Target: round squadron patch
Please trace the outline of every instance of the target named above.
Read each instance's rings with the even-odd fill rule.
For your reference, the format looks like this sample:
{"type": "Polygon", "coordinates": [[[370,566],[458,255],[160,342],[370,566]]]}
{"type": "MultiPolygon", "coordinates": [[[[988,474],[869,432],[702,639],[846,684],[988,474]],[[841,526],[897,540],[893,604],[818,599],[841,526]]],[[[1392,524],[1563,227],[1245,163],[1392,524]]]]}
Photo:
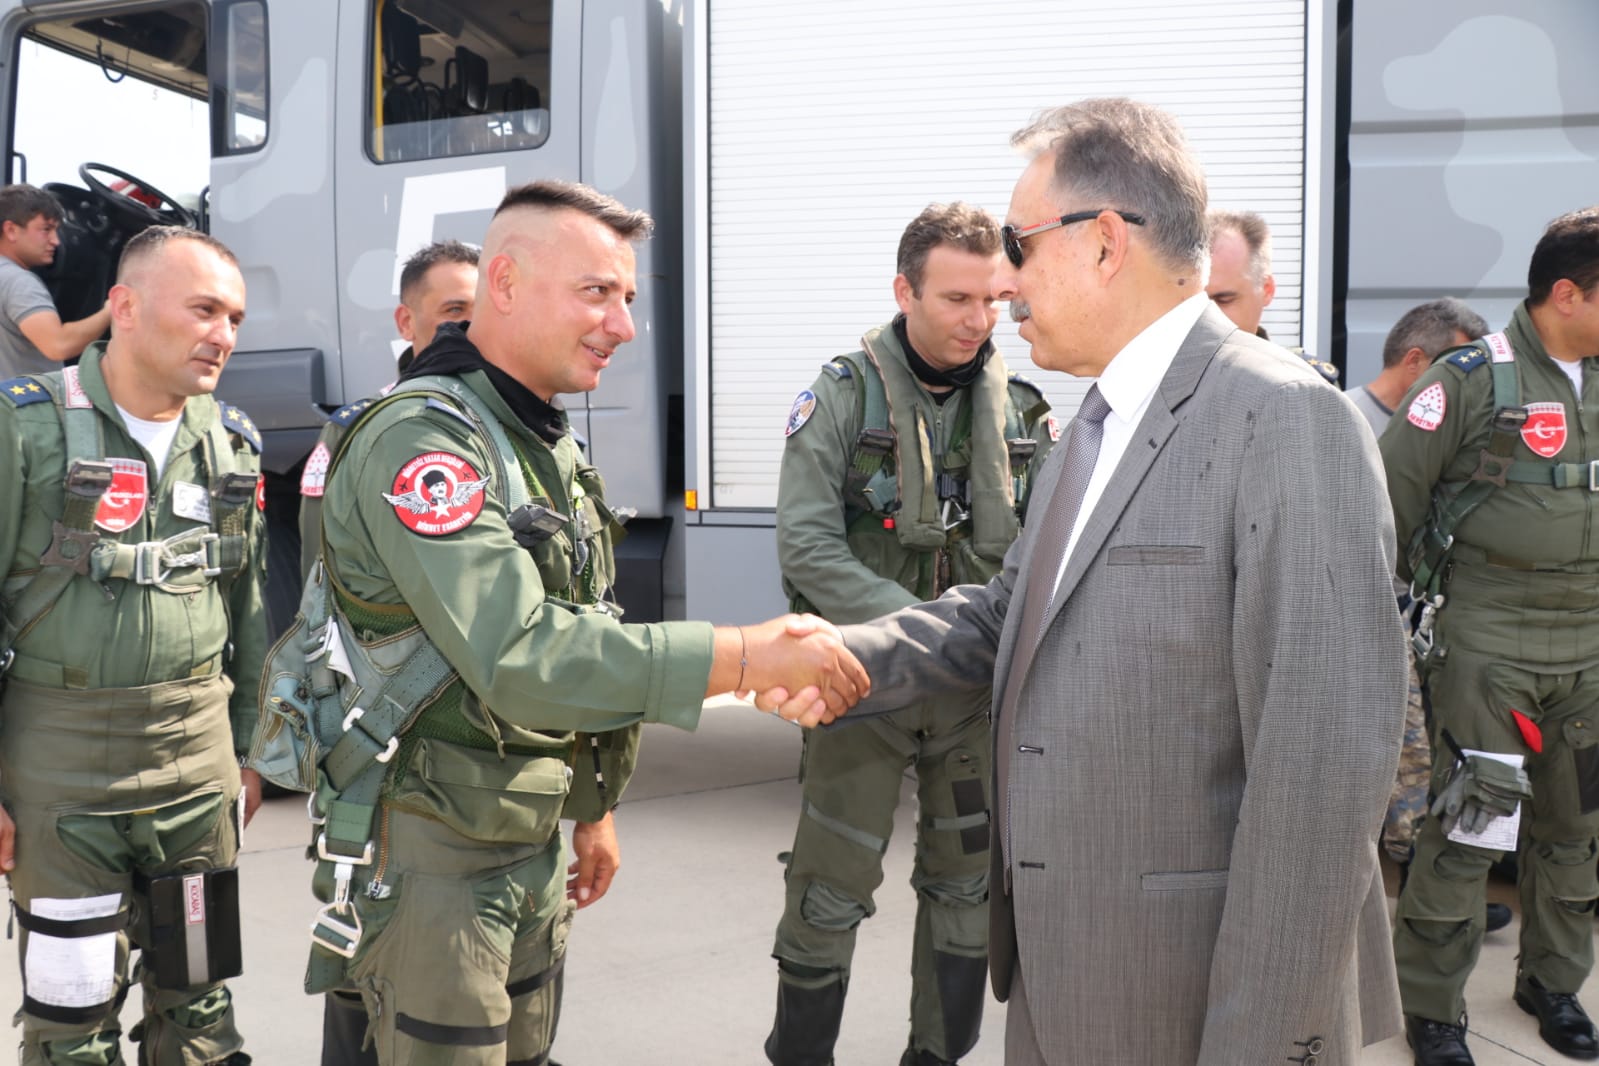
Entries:
{"type": "Polygon", "coordinates": [[[324,495],[326,477],[331,461],[331,454],[325,442],[319,441],[311,454],[307,459],[302,475],[300,489],[302,496],[318,498],[324,495]]]}
{"type": "Polygon", "coordinates": [[[102,495],[95,512],[94,525],[112,533],[120,533],[132,527],[143,516],[148,500],[147,465],[141,460],[122,458],[109,458],[112,469],[112,480],[102,495]]]}
{"type": "Polygon", "coordinates": [[[1564,404],[1559,402],[1536,402],[1525,404],[1529,416],[1519,432],[1523,441],[1535,453],[1544,458],[1553,458],[1559,454],[1567,440],[1566,414],[1564,404]]]}
{"type": "Polygon", "coordinates": [[[804,426],[815,411],[816,405],[816,398],[813,392],[809,390],[804,390],[796,398],[787,419],[785,431],[785,437],[790,436],[804,426]]]}
{"type": "Polygon", "coordinates": [[[469,526],[481,512],[484,502],[484,490],[489,478],[479,477],[475,469],[461,456],[443,452],[429,452],[417,456],[403,465],[395,479],[392,493],[383,493],[385,499],[392,505],[399,520],[409,530],[424,536],[442,536],[455,533],[469,526]]]}
{"type": "Polygon", "coordinates": [[[1447,407],[1447,398],[1441,383],[1434,382],[1414,398],[1407,412],[1407,421],[1421,429],[1430,432],[1435,431],[1443,422],[1447,407]]]}

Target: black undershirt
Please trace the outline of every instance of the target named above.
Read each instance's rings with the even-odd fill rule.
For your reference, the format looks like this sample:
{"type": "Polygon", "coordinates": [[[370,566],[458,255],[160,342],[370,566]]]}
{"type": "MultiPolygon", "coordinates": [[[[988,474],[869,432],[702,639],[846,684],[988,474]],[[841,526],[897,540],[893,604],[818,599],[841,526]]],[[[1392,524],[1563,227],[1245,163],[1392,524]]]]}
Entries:
{"type": "Polygon", "coordinates": [[[564,411],[542,399],[510,375],[486,360],[477,348],[465,335],[469,322],[441,324],[432,343],[418,355],[402,373],[400,380],[426,375],[458,375],[472,370],[483,371],[504,402],[528,429],[552,447],[569,433],[564,411]]]}
{"type": "Polygon", "coordinates": [[[985,342],[969,362],[948,370],[942,370],[931,365],[915,349],[909,339],[905,316],[903,312],[894,319],[892,326],[912,372],[921,383],[931,387],[929,393],[938,405],[943,406],[954,394],[954,390],[968,388],[981,374],[995,348],[990,340],[985,342]],[[949,391],[931,391],[931,389],[941,389],[949,391]]]}

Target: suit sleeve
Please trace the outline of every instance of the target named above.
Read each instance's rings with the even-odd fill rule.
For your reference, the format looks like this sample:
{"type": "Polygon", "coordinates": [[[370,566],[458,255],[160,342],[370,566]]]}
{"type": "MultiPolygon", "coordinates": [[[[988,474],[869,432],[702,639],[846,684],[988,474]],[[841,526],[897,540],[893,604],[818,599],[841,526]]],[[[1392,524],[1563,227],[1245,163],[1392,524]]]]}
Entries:
{"type": "Polygon", "coordinates": [[[1232,650],[1245,778],[1228,874],[1223,915],[1211,964],[1208,1008],[1199,1061],[1202,1066],[1282,1061],[1316,1036],[1334,1040],[1356,950],[1358,920],[1372,883],[1376,839],[1396,769],[1407,692],[1405,643],[1392,591],[1393,527],[1375,443],[1362,417],[1342,395],[1316,381],[1281,385],[1259,408],[1260,423],[1244,457],[1235,517],[1235,594],[1232,650]]]}
{"type": "Polygon", "coordinates": [[[847,537],[843,488],[856,441],[854,388],[825,371],[812,388],[817,406],[809,419],[787,437],[780,471],[777,513],[777,539],[780,570],[790,583],[824,617],[836,623],[860,622],[886,614],[919,601],[913,593],[868,568],[851,551],[847,537]]]}
{"type": "Polygon", "coordinates": [[[414,532],[400,518],[403,508],[387,500],[400,469],[416,457],[440,451],[466,459],[481,478],[498,466],[472,433],[398,403],[371,427],[368,447],[351,446],[334,470],[324,500],[324,520],[334,563],[347,589],[368,599],[406,605],[467,686],[500,717],[530,730],[598,732],[622,728],[641,721],[662,721],[691,731],[697,724],[712,661],[712,626],[694,622],[625,625],[599,612],[578,613],[549,602],[537,568],[512,537],[498,493],[483,493],[481,512],[468,524],[443,536],[414,532]]]}
{"type": "Polygon", "coordinates": [[[846,646],[858,657],[871,679],[872,693],[830,729],[904,707],[909,703],[954,691],[984,691],[993,687],[995,662],[1021,554],[1018,539],[1007,553],[1003,570],[986,585],[961,585],[949,590],[937,600],[917,604],[870,623],[841,627],[846,646]]]}

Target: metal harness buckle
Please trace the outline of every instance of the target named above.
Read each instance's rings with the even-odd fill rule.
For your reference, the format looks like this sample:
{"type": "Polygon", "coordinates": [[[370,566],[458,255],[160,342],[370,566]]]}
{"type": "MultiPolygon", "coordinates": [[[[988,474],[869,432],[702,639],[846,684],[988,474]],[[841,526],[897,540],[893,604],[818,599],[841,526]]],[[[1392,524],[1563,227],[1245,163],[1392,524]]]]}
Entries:
{"type": "Polygon", "coordinates": [[[1591,492],[1599,492],[1599,460],[1593,460],[1588,463],[1588,487],[1591,492]]]}
{"type": "Polygon", "coordinates": [[[169,541],[147,541],[133,545],[135,556],[133,580],[140,585],[156,585],[164,583],[176,569],[199,568],[208,577],[215,577],[221,574],[220,568],[213,566],[209,549],[212,543],[220,539],[216,533],[207,532],[200,536],[200,542],[194,551],[173,554],[169,541]]]}
{"type": "Polygon", "coordinates": [[[330,903],[320,908],[310,930],[312,942],[345,959],[353,958],[362,936],[362,924],[358,914],[346,899],[343,909],[336,903],[330,903]],[[347,922],[341,917],[347,909],[349,917],[347,922]]]}
{"type": "MultiPolygon", "coordinates": [[[[388,741],[385,750],[374,756],[375,761],[385,764],[389,762],[397,751],[399,743],[398,736],[391,736],[388,741]]],[[[349,732],[356,721],[364,716],[364,710],[357,706],[351,709],[344,719],[342,728],[344,732],[349,732]]]]}
{"type": "Polygon", "coordinates": [[[3,678],[13,663],[15,658],[15,649],[7,649],[0,657],[0,678],[3,678]]]}

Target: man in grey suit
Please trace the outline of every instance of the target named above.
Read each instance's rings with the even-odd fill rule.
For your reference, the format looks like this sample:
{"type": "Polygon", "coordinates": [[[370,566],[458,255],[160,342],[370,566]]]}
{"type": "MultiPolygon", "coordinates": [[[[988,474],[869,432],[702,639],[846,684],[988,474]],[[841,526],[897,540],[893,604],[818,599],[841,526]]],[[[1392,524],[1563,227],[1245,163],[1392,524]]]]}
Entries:
{"type": "Polygon", "coordinates": [[[1030,522],[996,578],[843,632],[872,677],[873,693],[850,717],[954,689],[993,686],[996,773],[990,952],[995,994],[1009,1001],[1005,1062],[1017,1066],[1356,1062],[1360,1046],[1398,1033],[1401,1020],[1375,843],[1397,761],[1405,693],[1405,643],[1392,592],[1393,526],[1372,433],[1348,400],[1287,351],[1238,330],[1206,300],[1205,178],[1170,115],[1127,100],[1092,100],[1047,113],[1014,139],[1035,155],[1014,190],[1005,235],[1019,296],[1011,308],[1039,366],[1099,380],[1037,481],[1030,522]]]}

